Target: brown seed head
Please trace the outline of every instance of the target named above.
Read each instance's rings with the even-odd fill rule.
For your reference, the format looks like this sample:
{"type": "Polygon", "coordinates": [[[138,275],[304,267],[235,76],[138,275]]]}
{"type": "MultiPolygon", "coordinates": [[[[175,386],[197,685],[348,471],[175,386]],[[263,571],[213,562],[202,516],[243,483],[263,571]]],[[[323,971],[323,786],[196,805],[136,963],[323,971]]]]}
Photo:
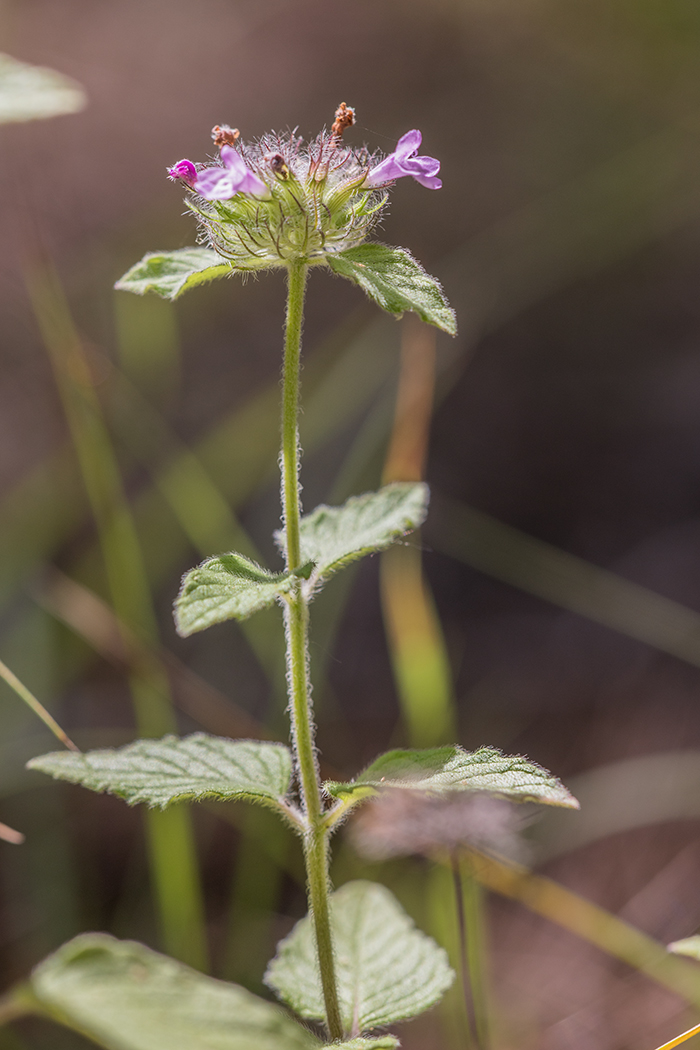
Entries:
{"type": "Polygon", "coordinates": [[[342,102],[335,111],[335,119],[331,129],[331,135],[332,139],[339,141],[342,137],[344,130],[355,123],[355,111],[344,102],[342,102]]]}
{"type": "Polygon", "coordinates": [[[216,124],[211,133],[214,144],[219,148],[223,145],[233,146],[240,135],[239,129],[233,129],[227,125],[220,126],[216,124]]]}
{"type": "Polygon", "coordinates": [[[265,155],[264,159],[275,174],[284,180],[289,179],[289,169],[283,156],[278,153],[271,153],[265,155]]]}

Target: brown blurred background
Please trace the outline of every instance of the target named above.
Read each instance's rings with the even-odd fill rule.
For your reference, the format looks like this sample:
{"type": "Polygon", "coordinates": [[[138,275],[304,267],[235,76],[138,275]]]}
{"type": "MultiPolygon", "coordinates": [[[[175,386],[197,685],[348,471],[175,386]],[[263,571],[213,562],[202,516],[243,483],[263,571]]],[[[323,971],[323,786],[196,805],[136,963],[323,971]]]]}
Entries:
{"type": "MultiPolygon", "coordinates": [[[[526,755],[555,771],[581,797],[583,812],[538,820],[528,830],[532,865],[664,943],[695,932],[700,920],[700,8],[690,0],[380,0],[198,0],[0,2],[0,49],[60,70],[82,82],[90,100],[84,114],[0,130],[0,311],[3,320],[1,406],[0,654],[84,748],[124,743],[135,734],[124,660],[108,611],[93,596],[110,603],[93,515],[27,284],[47,257],[56,268],[85,354],[147,563],[180,731],[285,735],[275,613],[249,634],[229,624],[182,642],[168,613],[182,571],[246,535],[270,566],[277,564],[270,533],[278,524],[275,447],[284,281],[278,272],[195,290],[174,306],[111,291],[114,281],[146,251],[192,245],[195,229],[164,169],[182,157],[207,158],[212,124],[228,122],[247,136],[290,127],[312,137],[344,99],[358,111],[349,141],[387,151],[413,126],[423,131],[423,152],[441,158],[444,189],[431,193],[408,179],[396,185],[380,239],[406,246],[441,280],[457,312],[461,334],[437,339],[435,402],[426,471],[434,508],[406,571],[423,570],[425,664],[402,670],[401,625],[391,630],[391,583],[400,567],[372,558],[335,580],[317,606],[314,651],[319,744],[328,767],[350,775],[387,746],[442,742],[449,729],[469,749],[485,743],[526,755]]],[[[28,836],[23,847],[1,843],[0,964],[5,985],[78,930],[94,928],[160,945],[140,816],[118,802],[41,780],[22,769],[27,758],[55,747],[49,734],[2,685],[0,818],[28,836]]],[[[555,1050],[651,1050],[694,1020],[682,999],[553,923],[494,895],[487,914],[495,1046],[555,1050]]],[[[384,318],[348,283],[312,273],[305,331],[304,498],[306,509],[380,484],[409,325],[384,318]]],[[[304,907],[296,848],[262,819],[225,806],[224,820],[203,805],[194,812],[213,971],[260,991],[265,959],[304,907]]],[[[423,926],[434,924],[444,887],[423,861],[366,866],[341,844],[335,881],[364,873],[387,881],[423,926]]],[[[461,1045],[444,1010],[400,1031],[408,1050],[461,1045]]],[[[83,1046],[78,1038],[35,1023],[0,1033],[6,1049],[83,1046]]]]}

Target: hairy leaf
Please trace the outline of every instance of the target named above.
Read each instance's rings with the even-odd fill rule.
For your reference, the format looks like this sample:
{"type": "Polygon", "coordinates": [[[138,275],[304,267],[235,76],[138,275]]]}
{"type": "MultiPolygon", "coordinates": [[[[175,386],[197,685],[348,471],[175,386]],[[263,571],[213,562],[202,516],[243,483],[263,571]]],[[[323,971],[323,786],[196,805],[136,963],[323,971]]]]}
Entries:
{"type": "Polygon", "coordinates": [[[0,123],[24,122],[78,112],[87,105],[87,97],[82,87],[72,79],[52,69],[27,64],[5,54],[0,54],[0,123]]]}
{"type": "Polygon", "coordinates": [[[184,637],[230,619],[244,620],[255,612],[273,604],[278,596],[289,591],[294,584],[294,577],[287,573],[272,573],[262,568],[240,554],[230,553],[208,559],[198,567],[185,574],[175,606],[175,619],[178,633],[184,637]]]}
{"type": "Polygon", "coordinates": [[[227,275],[233,272],[232,265],[227,260],[211,249],[200,247],[193,247],[171,251],[148,253],[125,274],[115,285],[115,289],[128,291],[141,295],[151,291],[164,298],[172,301],[189,289],[227,275]]]}
{"type": "Polygon", "coordinates": [[[58,950],[35,969],[31,979],[32,991],[42,1007],[56,1020],[82,1033],[109,1050],[316,1050],[317,1039],[278,1008],[240,987],[207,977],[172,959],[159,954],[136,942],[120,941],[105,934],[82,934],[58,950]]]}
{"type": "Polygon", "coordinates": [[[329,794],[339,798],[360,798],[375,794],[382,788],[400,788],[426,792],[433,795],[457,791],[484,792],[519,802],[535,802],[578,809],[578,803],[556,777],[535,763],[521,756],[507,756],[494,748],[484,747],[469,753],[457,745],[423,750],[394,750],[381,755],[353,781],[345,783],[329,782],[324,785],[329,794]]]}
{"type": "MultiPolygon", "coordinates": [[[[429,496],[428,486],[423,483],[393,483],[379,490],[351,498],[340,507],[319,506],[301,521],[301,552],[303,561],[313,563],[312,579],[326,578],[347,564],[366,555],[385,548],[398,538],[421,525],[426,516],[429,496]]],[[[284,534],[282,530],[275,535],[280,547],[284,549],[284,534]]]]}
{"type": "MultiPolygon", "coordinates": [[[[346,1032],[353,1034],[415,1016],[438,1001],[455,978],[446,954],[431,938],[419,931],[388,889],[373,882],[355,881],[346,885],[331,896],[331,917],[336,955],[336,969],[341,1015],[346,1032]]],[[[308,915],[296,925],[289,936],[281,942],[265,976],[266,983],[303,1018],[319,1020],[325,1016],[323,998],[317,961],[314,928],[308,915]]]]}
{"type": "Polygon", "coordinates": [[[142,739],[118,749],[105,749],[82,753],[66,751],[55,752],[32,759],[27,766],[58,779],[78,784],[97,792],[108,792],[124,799],[130,804],[146,803],[150,807],[164,808],[175,802],[214,798],[222,800],[243,799],[272,805],[285,796],[289,788],[291,776],[291,753],[282,744],[232,740],[197,733],[181,739],[171,736],[160,739],[142,739]]]}
{"type": "Polygon", "coordinates": [[[394,1050],[400,1045],[399,1041],[396,1037],[389,1035],[385,1035],[377,1037],[360,1037],[339,1043],[329,1044],[321,1049],[323,1050],[394,1050]]]}
{"type": "Polygon", "coordinates": [[[386,311],[400,315],[407,310],[415,311],[422,320],[439,328],[452,335],[456,335],[456,321],[454,312],[447,301],[438,281],[427,273],[406,249],[370,242],[333,254],[327,254],[326,260],[333,271],[358,284],[370,298],[386,311]]]}

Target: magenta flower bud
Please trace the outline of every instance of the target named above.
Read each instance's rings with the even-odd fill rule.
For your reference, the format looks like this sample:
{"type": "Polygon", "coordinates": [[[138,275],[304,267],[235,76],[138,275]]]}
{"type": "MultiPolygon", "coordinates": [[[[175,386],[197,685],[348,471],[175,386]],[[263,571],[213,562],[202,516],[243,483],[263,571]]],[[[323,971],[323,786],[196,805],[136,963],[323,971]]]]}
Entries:
{"type": "Polygon", "coordinates": [[[364,186],[375,188],[401,177],[410,175],[423,186],[434,189],[440,189],[443,183],[436,176],[440,169],[440,161],[434,158],[416,155],[423,139],[419,130],[411,130],[400,139],[394,152],[387,157],[368,173],[364,186]]]}
{"type": "Polygon", "coordinates": [[[197,176],[197,172],[194,164],[189,159],[182,159],[172,167],[168,169],[168,178],[174,181],[181,180],[187,184],[191,188],[193,188],[197,176]]]}
{"type": "Polygon", "coordinates": [[[247,167],[239,152],[233,146],[223,145],[220,152],[224,167],[205,168],[197,174],[193,189],[208,200],[230,200],[237,192],[246,193],[269,198],[269,191],[264,182],[247,167]]]}

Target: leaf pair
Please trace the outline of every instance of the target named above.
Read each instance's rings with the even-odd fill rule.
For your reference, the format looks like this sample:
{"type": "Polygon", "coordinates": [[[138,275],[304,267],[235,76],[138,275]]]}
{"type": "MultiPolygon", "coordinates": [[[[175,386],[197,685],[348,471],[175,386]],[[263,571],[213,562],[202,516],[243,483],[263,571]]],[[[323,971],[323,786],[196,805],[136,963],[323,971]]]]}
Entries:
{"type": "MultiPolygon", "coordinates": [[[[251,741],[237,741],[197,733],[183,739],[167,736],[161,740],[143,739],[118,749],[105,749],[82,753],[64,751],[51,753],[30,760],[28,767],[97,792],[110,792],[133,804],[164,808],[173,803],[207,799],[252,801],[284,810],[291,785],[292,753],[282,744],[251,741]]],[[[468,752],[457,746],[420,750],[393,750],[379,757],[352,782],[327,782],[324,789],[333,797],[354,804],[384,789],[420,791],[432,795],[454,792],[481,792],[521,802],[528,801],[575,808],[579,805],[557,778],[539,765],[519,756],[507,756],[492,747],[468,752]]]]}
{"type": "MultiPolygon", "coordinates": [[[[455,315],[448,303],[437,280],[429,275],[407,250],[376,243],[366,243],[341,252],[325,255],[324,260],[333,272],[358,284],[368,296],[384,310],[399,316],[406,310],[414,311],[424,321],[455,336],[456,332],[455,315]]],[[[149,253],[116,283],[115,288],[143,295],[150,291],[172,301],[191,288],[234,272],[236,268],[225,258],[208,248],[188,248],[175,251],[149,253]]]]}
{"type": "MultiPolygon", "coordinates": [[[[42,1012],[86,1035],[110,1050],[269,1050],[322,1050],[321,1042],[279,1008],[237,986],[214,980],[134,942],[122,942],[104,934],[85,934],[70,942],[36,968],[28,985],[16,990],[16,1001],[31,1012],[42,1012]]],[[[395,1036],[361,1036],[362,1032],[416,1015],[436,1003],[455,978],[444,951],[418,929],[386,888],[370,882],[351,882],[331,896],[331,915],[337,959],[337,974],[342,1017],[349,1041],[333,1044],[334,1050],[388,1050],[399,1045],[395,1036]]],[[[267,982],[302,1018],[321,1021],[325,1015],[312,923],[309,917],[300,921],[282,944],[266,975],[267,982]]]]}
{"type": "MultiPolygon", "coordinates": [[[[377,492],[351,498],[341,507],[320,506],[301,520],[300,537],[303,566],[295,574],[270,572],[241,555],[233,553],[211,558],[185,575],[175,607],[176,624],[180,634],[186,636],[228,619],[244,619],[288,593],[299,578],[307,579],[309,593],[345,565],[368,554],[385,548],[398,538],[421,524],[427,512],[428,490],[425,484],[393,483],[377,492]]],[[[284,548],[284,532],[276,534],[279,547],[284,548]]]]}

